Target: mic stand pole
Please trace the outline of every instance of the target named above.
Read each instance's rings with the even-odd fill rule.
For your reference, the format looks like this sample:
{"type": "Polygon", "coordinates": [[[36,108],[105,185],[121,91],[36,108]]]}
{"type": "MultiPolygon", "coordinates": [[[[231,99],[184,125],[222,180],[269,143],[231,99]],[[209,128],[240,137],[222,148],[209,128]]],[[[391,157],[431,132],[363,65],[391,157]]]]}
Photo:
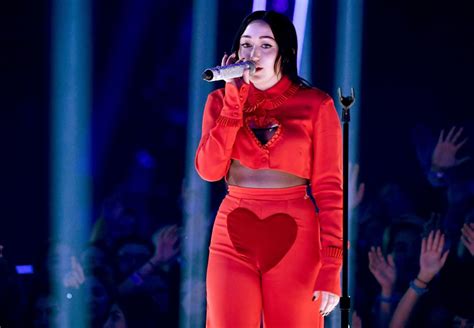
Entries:
{"type": "Polygon", "coordinates": [[[341,327],[345,328],[349,327],[349,314],[351,306],[350,297],[348,294],[348,237],[349,227],[348,223],[349,211],[349,196],[348,194],[349,190],[348,186],[349,176],[349,130],[350,114],[349,110],[355,100],[354,88],[351,88],[351,95],[346,97],[341,95],[341,88],[338,88],[339,101],[343,108],[342,116],[343,126],[343,256],[342,279],[342,295],[340,300],[341,320],[341,327]]]}

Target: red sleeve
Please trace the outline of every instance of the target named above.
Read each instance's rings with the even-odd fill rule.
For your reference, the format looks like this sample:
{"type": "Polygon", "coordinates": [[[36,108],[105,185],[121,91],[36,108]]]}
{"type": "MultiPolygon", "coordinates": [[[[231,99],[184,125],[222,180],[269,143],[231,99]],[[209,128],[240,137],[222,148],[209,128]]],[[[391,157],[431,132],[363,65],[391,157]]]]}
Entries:
{"type": "Polygon", "coordinates": [[[239,89],[230,83],[226,83],[225,90],[219,90],[211,93],[208,97],[205,105],[202,124],[202,133],[200,142],[196,152],[195,162],[195,166],[198,173],[204,180],[211,181],[217,181],[221,179],[226,175],[230,165],[232,150],[238,130],[243,126],[243,112],[242,108],[247,98],[248,92],[248,85],[244,84],[239,89]]]}
{"type": "Polygon", "coordinates": [[[313,165],[311,177],[311,184],[312,192],[319,210],[320,233],[321,239],[321,256],[322,266],[315,284],[315,290],[327,291],[341,296],[340,279],[340,273],[342,262],[342,200],[343,196],[342,179],[342,137],[340,120],[332,99],[328,96],[321,104],[319,110],[315,113],[313,137],[313,165]]]}

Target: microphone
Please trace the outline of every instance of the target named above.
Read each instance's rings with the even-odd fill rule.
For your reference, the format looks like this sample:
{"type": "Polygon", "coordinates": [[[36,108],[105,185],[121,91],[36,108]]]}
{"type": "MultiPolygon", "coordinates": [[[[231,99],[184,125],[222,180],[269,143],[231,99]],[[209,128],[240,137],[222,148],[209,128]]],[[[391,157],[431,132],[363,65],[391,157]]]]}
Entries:
{"type": "Polygon", "coordinates": [[[250,69],[250,75],[253,75],[255,73],[256,67],[255,63],[251,61],[244,61],[241,62],[223,66],[218,66],[211,68],[206,69],[202,74],[202,78],[207,81],[210,82],[227,79],[242,77],[245,69],[250,69]]]}

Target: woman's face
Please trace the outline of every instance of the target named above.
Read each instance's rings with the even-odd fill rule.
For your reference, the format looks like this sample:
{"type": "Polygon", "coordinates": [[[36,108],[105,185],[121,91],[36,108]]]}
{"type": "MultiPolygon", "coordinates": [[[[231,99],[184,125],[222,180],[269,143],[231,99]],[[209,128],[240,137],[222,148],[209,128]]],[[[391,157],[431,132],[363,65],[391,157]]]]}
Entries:
{"type": "Polygon", "coordinates": [[[240,39],[239,54],[238,53],[240,59],[252,60],[256,63],[256,71],[254,75],[250,77],[250,81],[260,90],[265,90],[276,84],[281,79],[281,65],[279,59],[277,65],[276,65],[279,49],[270,26],[265,22],[261,20],[255,20],[249,24],[243,33],[240,39]]]}

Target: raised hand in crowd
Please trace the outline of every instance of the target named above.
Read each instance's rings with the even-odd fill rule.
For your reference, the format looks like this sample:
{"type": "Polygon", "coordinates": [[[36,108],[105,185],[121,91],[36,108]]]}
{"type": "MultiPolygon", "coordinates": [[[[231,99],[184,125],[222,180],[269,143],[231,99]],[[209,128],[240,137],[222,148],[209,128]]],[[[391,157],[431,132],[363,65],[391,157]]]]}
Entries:
{"type": "Polygon", "coordinates": [[[448,257],[449,251],[444,251],[445,237],[440,230],[435,231],[431,231],[428,236],[422,239],[420,258],[419,262],[420,268],[418,275],[410,284],[410,286],[400,301],[395,311],[390,323],[390,327],[405,327],[409,319],[413,309],[419,299],[419,297],[428,291],[428,285],[444,265],[448,257]]]}
{"type": "Polygon", "coordinates": [[[465,223],[462,228],[461,230],[462,234],[461,236],[461,240],[463,244],[468,250],[471,255],[474,256],[474,223],[465,223]]]}
{"type": "Polygon", "coordinates": [[[372,247],[368,254],[369,260],[369,270],[374,276],[377,281],[381,286],[382,296],[386,297],[390,297],[392,294],[397,275],[394,260],[391,254],[387,255],[387,259],[385,259],[382,253],[381,247],[372,247]]]}
{"type": "Polygon", "coordinates": [[[138,286],[142,286],[145,281],[149,281],[149,279],[157,269],[159,269],[164,272],[169,271],[170,267],[169,265],[171,260],[179,253],[180,243],[180,228],[176,225],[168,225],[156,231],[152,236],[152,240],[156,250],[149,260],[145,263],[128,278],[119,285],[119,293],[125,294],[135,290],[138,286]]]}
{"type": "Polygon", "coordinates": [[[362,328],[362,321],[360,317],[358,315],[356,311],[354,311],[352,315],[351,326],[349,327],[356,328],[362,328]]]}
{"type": "Polygon", "coordinates": [[[442,231],[438,230],[436,232],[432,231],[429,234],[427,238],[426,237],[422,239],[420,258],[420,270],[418,276],[417,275],[418,280],[422,280],[424,282],[429,283],[445,264],[448,255],[448,251],[443,252],[444,247],[445,243],[445,235],[440,232],[442,231]]]}
{"type": "Polygon", "coordinates": [[[392,254],[388,254],[386,260],[380,247],[372,247],[368,254],[369,258],[369,269],[381,287],[381,292],[378,298],[380,301],[377,311],[376,321],[378,326],[386,327],[390,319],[392,308],[392,302],[395,284],[397,277],[397,272],[393,256],[392,254]]]}
{"type": "Polygon", "coordinates": [[[432,161],[431,166],[433,171],[442,171],[457,166],[470,159],[471,158],[467,156],[457,160],[456,156],[458,150],[467,142],[468,138],[466,138],[461,141],[459,139],[463,131],[463,127],[456,130],[456,127],[452,127],[445,137],[443,129],[440,133],[439,138],[432,155],[432,161]]]}
{"type": "Polygon", "coordinates": [[[78,289],[85,281],[85,278],[84,271],[81,265],[75,256],[71,256],[71,269],[64,275],[63,280],[63,286],[68,288],[71,287],[78,289]]]}
{"type": "Polygon", "coordinates": [[[156,265],[164,264],[175,257],[179,253],[180,247],[180,228],[176,225],[170,225],[162,228],[157,231],[152,237],[153,244],[155,245],[155,252],[153,258],[150,260],[156,265]]]}
{"type": "Polygon", "coordinates": [[[357,184],[359,172],[359,164],[355,164],[349,163],[349,207],[351,210],[357,207],[362,201],[364,196],[365,188],[365,184],[363,183],[357,184]]]}

